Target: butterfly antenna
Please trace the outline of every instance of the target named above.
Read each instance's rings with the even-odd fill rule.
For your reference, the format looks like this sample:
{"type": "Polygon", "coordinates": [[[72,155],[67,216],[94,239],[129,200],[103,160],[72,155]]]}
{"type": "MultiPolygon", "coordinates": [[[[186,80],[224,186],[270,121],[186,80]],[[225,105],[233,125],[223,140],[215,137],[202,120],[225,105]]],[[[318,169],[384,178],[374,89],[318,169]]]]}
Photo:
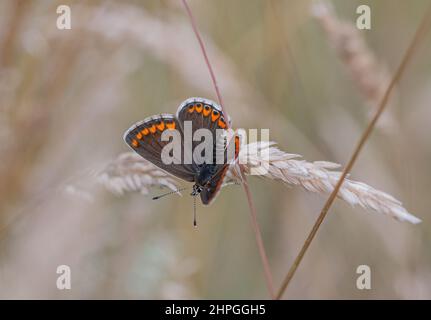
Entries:
{"type": "Polygon", "coordinates": [[[193,207],[194,211],[193,218],[193,226],[196,227],[197,227],[196,211],[196,197],[193,197],[193,207]]]}
{"type": "Polygon", "coordinates": [[[167,193],[156,196],[153,197],[152,200],[157,200],[161,198],[172,194],[177,193],[184,190],[188,189],[188,187],[185,187],[181,188],[168,192],[167,193]]]}

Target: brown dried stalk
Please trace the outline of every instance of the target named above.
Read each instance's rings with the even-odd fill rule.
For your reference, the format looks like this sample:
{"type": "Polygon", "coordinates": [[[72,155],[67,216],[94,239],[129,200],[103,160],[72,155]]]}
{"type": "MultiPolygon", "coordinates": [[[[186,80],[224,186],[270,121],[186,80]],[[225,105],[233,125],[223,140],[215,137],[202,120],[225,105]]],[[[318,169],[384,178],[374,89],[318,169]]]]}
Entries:
{"type": "MultiPolygon", "coordinates": [[[[246,193],[251,216],[253,228],[260,256],[263,264],[266,283],[269,293],[272,299],[274,298],[274,294],[273,279],[264,245],[263,242],[256,214],[256,210],[253,203],[252,198],[246,179],[245,178],[242,182],[245,193],[246,193]]],[[[188,5],[186,0],[181,0],[189,16],[193,29],[198,40],[205,60],[207,66],[209,70],[214,87],[225,118],[228,119],[227,115],[225,111],[222,99],[212,67],[207,55],[204,44],[200,36],[192,13],[188,5]]]]}
{"type": "Polygon", "coordinates": [[[330,195],[311,231],[304,243],[299,253],[295,259],[284,280],[275,298],[280,299],[288,286],[304,256],[329,210],[335,199],[345,179],[355,163],[360,153],[386,106],[393,88],[400,79],[403,74],[405,69],[420,41],[427,30],[431,21],[431,4],[427,10],[417,30],[416,31],[413,39],[406,51],[401,62],[384,95],[374,116],[365,130],[358,142],[350,159],[342,173],[333,191],[330,195]]]}
{"type": "Polygon", "coordinates": [[[221,106],[223,115],[227,120],[228,118],[225,111],[224,106],[223,100],[217,83],[217,79],[216,78],[209,59],[207,54],[205,48],[204,44],[202,40],[199,32],[193,15],[190,8],[189,7],[186,0],[182,0],[182,2],[189,17],[193,30],[198,41],[207,66],[216,92],[217,97],[219,101],[219,105],[221,106]]]}

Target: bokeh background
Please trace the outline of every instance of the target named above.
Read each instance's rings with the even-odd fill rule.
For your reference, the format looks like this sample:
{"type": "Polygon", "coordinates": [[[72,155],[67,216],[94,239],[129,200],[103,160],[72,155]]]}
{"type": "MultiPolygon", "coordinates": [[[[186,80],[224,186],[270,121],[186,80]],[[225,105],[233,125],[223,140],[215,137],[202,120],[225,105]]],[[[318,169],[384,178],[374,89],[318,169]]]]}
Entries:
{"type": "MultiPolygon", "coordinates": [[[[226,187],[210,207],[198,206],[198,229],[192,227],[192,198],[173,196],[154,202],[150,196],[164,191],[155,187],[147,197],[136,192],[117,196],[101,188],[83,196],[78,192],[64,192],[66,186],[75,186],[92,179],[89,170],[104,166],[128,148],[122,139],[123,132],[133,123],[153,114],[164,112],[174,113],[180,102],[193,95],[216,99],[206,66],[182,4],[175,0],[83,1],[0,1],[0,298],[110,299],[185,298],[268,298],[261,264],[252,230],[245,194],[240,186],[226,187]],[[72,30],[56,29],[57,5],[68,4],[72,10],[72,30]],[[57,265],[69,265],[72,273],[72,290],[56,289],[57,265]]],[[[190,0],[189,4],[194,14],[218,80],[227,110],[237,128],[270,128],[270,137],[286,152],[301,154],[307,160],[324,160],[345,164],[369,118],[381,89],[385,87],[413,36],[429,2],[424,0],[333,1],[334,15],[328,18],[346,22],[333,29],[325,29],[325,23],[314,15],[316,8],[312,1],[244,0],[202,1],[190,0]],[[372,11],[372,29],[350,33],[357,17],[356,7],[368,3],[372,11]]],[[[377,127],[352,172],[352,177],[385,191],[400,199],[408,210],[423,220],[422,224],[414,226],[337,201],[327,217],[284,297],[290,299],[332,299],[431,298],[431,222],[429,217],[431,178],[431,63],[431,36],[427,33],[410,64],[385,115],[386,121],[377,127]],[[356,267],[363,264],[370,265],[372,273],[372,290],[356,289],[356,267]]],[[[252,176],[249,180],[276,286],[281,282],[324,203],[325,197],[252,176]]]]}

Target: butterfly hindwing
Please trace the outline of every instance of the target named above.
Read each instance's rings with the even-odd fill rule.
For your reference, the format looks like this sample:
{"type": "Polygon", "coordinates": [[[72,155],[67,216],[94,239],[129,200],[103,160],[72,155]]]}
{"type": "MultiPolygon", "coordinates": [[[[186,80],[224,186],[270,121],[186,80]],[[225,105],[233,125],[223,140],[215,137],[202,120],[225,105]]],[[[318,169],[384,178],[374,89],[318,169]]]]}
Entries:
{"type": "MultiPolygon", "coordinates": [[[[216,197],[220,190],[224,182],[225,175],[229,168],[230,163],[226,163],[226,164],[220,167],[215,173],[212,178],[209,182],[202,190],[200,194],[202,203],[205,205],[209,205],[216,197]]],[[[240,137],[237,135],[235,135],[232,140],[232,143],[234,143],[235,150],[234,151],[234,159],[237,159],[239,155],[240,145],[240,137]]]]}
{"type": "Polygon", "coordinates": [[[219,170],[202,190],[200,194],[201,200],[204,205],[209,205],[215,198],[219,192],[223,183],[224,178],[228,168],[228,165],[223,165],[219,170]]]}

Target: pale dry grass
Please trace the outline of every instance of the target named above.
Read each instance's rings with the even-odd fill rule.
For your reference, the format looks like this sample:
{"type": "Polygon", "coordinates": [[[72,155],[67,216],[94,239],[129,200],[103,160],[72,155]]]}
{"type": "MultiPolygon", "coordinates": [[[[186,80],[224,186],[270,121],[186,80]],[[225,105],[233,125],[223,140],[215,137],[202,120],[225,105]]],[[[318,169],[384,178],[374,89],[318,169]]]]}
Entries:
{"type": "Polygon", "coordinates": [[[144,195],[148,195],[151,187],[162,188],[166,188],[172,191],[177,190],[179,186],[177,181],[164,171],[155,166],[134,152],[128,152],[120,154],[116,159],[111,161],[102,168],[91,170],[85,173],[81,173],[79,176],[73,177],[66,183],[63,190],[67,194],[80,197],[86,200],[93,200],[92,194],[96,193],[100,186],[115,195],[119,196],[123,195],[127,192],[138,192],[144,195]]]}
{"type": "MultiPolygon", "coordinates": [[[[254,169],[256,175],[280,181],[288,185],[299,186],[307,191],[324,194],[331,194],[341,175],[341,172],[333,170],[340,168],[340,165],[332,162],[324,161],[320,161],[308,162],[304,160],[300,160],[300,155],[287,153],[282,151],[275,146],[276,142],[256,142],[243,146],[240,152],[238,161],[245,164],[246,172],[249,173],[254,169]]],[[[403,207],[401,202],[389,194],[374,188],[362,182],[346,179],[341,188],[337,196],[352,206],[360,206],[365,209],[387,215],[401,221],[406,221],[415,224],[422,221],[411,214],[403,207]]],[[[233,177],[239,177],[233,169],[233,177]]]]}
{"type": "MultiPolygon", "coordinates": [[[[331,194],[342,173],[334,170],[341,166],[333,162],[323,161],[310,162],[300,159],[300,155],[287,153],[279,149],[274,142],[254,142],[241,147],[237,161],[231,165],[226,177],[226,186],[230,181],[241,185],[242,179],[239,170],[239,163],[243,166],[247,175],[253,172],[252,176],[269,178],[293,186],[298,186],[309,192],[324,194],[331,194]]],[[[104,169],[97,173],[96,179],[108,190],[120,196],[126,192],[134,192],[138,191],[147,196],[150,187],[166,187],[173,191],[179,187],[178,183],[166,173],[135,153],[129,152],[121,154],[104,169]]],[[[346,179],[338,193],[338,197],[352,206],[359,206],[367,210],[390,216],[400,221],[404,221],[416,224],[422,221],[408,212],[403,206],[401,202],[387,193],[376,189],[362,182],[346,179]]]]}

